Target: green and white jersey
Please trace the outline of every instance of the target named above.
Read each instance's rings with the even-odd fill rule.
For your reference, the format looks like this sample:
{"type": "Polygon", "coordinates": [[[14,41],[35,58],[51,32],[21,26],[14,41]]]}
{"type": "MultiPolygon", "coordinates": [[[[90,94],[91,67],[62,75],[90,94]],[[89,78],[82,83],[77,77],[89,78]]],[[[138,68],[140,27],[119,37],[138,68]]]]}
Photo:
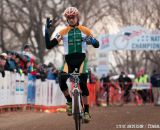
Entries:
{"type": "Polygon", "coordinates": [[[60,40],[64,41],[63,42],[64,49],[65,55],[75,53],[86,53],[87,47],[86,42],[81,39],[87,38],[85,37],[88,36],[92,36],[90,29],[88,29],[88,28],[81,25],[75,27],[74,28],[69,26],[68,26],[62,30],[57,34],[55,38],[57,38],[60,43],[60,40]]]}

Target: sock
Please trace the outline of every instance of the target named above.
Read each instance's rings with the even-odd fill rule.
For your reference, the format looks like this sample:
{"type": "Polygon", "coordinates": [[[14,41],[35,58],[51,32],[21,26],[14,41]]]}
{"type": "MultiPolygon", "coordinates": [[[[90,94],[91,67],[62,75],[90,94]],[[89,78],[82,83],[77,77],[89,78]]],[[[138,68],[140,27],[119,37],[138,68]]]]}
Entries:
{"type": "Polygon", "coordinates": [[[89,114],[89,106],[90,105],[86,104],[84,106],[84,112],[88,112],[89,114]]]}
{"type": "Polygon", "coordinates": [[[67,102],[72,102],[72,97],[71,99],[70,95],[66,96],[65,96],[67,100],[67,102]]]}

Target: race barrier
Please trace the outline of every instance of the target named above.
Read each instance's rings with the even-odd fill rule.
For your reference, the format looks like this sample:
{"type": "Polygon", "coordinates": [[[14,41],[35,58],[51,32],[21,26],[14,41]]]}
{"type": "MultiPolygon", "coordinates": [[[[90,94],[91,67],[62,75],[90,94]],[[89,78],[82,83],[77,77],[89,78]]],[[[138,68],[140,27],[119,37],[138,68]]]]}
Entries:
{"type": "Polygon", "coordinates": [[[19,108],[26,107],[30,109],[35,108],[33,109],[38,109],[42,111],[44,111],[48,109],[55,109],[63,107],[65,107],[66,101],[66,100],[61,91],[58,85],[54,80],[48,80],[44,82],[38,79],[36,80],[32,78],[28,78],[28,76],[17,74],[19,73],[15,73],[6,71],[5,73],[5,77],[4,78],[0,76],[0,82],[1,80],[0,89],[0,111],[2,111],[1,109],[13,108],[17,109],[19,108]]]}
{"type": "MultiPolygon", "coordinates": [[[[41,81],[40,79],[36,79],[30,76],[21,75],[17,73],[6,71],[5,70],[5,75],[4,79],[0,74],[0,82],[1,80],[0,87],[0,112],[4,111],[5,109],[14,110],[25,109],[29,109],[29,110],[33,109],[37,111],[46,111],[55,112],[56,110],[60,110],[60,108],[65,108],[66,106],[66,100],[63,94],[60,89],[59,85],[57,84],[55,80],[51,80],[41,81]]],[[[88,88],[90,92],[89,103],[92,107],[95,103],[95,91],[96,89],[94,84],[88,84],[88,88]]]]}
{"type": "Polygon", "coordinates": [[[141,90],[148,89],[146,90],[151,89],[151,84],[149,83],[134,83],[132,89],[139,90],[141,90]]]}
{"type": "Polygon", "coordinates": [[[27,79],[24,75],[20,76],[19,74],[15,73],[11,73],[7,71],[5,73],[5,78],[2,78],[0,75],[0,82],[1,80],[0,89],[0,106],[5,105],[11,105],[20,104],[24,104],[28,103],[26,101],[26,95],[27,79]]]}
{"type": "Polygon", "coordinates": [[[61,91],[59,85],[54,81],[56,80],[48,80],[44,82],[43,82],[40,80],[36,80],[35,84],[36,88],[35,95],[36,95],[35,98],[35,105],[38,109],[40,105],[42,111],[45,111],[50,110],[52,112],[56,110],[54,109],[60,108],[64,108],[66,103],[66,100],[61,91]]]}

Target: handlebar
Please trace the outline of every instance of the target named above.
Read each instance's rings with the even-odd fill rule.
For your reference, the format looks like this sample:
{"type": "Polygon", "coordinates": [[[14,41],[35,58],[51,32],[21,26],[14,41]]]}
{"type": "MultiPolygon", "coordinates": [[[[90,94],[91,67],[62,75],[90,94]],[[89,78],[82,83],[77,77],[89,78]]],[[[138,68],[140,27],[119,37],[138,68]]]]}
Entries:
{"type": "Polygon", "coordinates": [[[60,75],[65,75],[69,77],[70,78],[72,78],[70,79],[77,83],[79,83],[79,79],[80,81],[79,76],[82,74],[75,72],[78,70],[74,69],[76,70],[71,73],[64,73],[60,75]]]}
{"type": "Polygon", "coordinates": [[[77,77],[78,77],[82,74],[78,73],[63,73],[60,75],[64,75],[70,77],[74,77],[72,78],[77,77]]]}

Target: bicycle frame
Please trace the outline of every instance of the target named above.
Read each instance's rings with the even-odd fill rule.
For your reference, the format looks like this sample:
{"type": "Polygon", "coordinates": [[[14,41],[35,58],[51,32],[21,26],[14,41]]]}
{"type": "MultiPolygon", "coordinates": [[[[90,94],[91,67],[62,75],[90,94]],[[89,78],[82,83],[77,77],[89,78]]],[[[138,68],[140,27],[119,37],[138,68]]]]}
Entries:
{"type": "MultiPolygon", "coordinates": [[[[79,78],[77,74],[74,78],[75,78],[74,81],[74,86],[72,90],[71,89],[72,99],[72,114],[74,114],[74,103],[75,105],[74,100],[74,95],[76,91],[78,94],[78,104],[80,108],[79,111],[80,115],[82,112],[82,106],[81,102],[82,104],[81,99],[81,92],[78,87],[79,83],[79,78]]],[[[73,75],[72,74],[72,76],[73,76],[73,75]]]]}
{"type": "Polygon", "coordinates": [[[73,80],[74,84],[72,90],[71,89],[72,101],[72,114],[75,121],[75,124],[76,130],[80,130],[81,126],[80,128],[81,121],[83,118],[82,119],[83,113],[83,109],[81,96],[81,92],[79,88],[79,80],[80,80],[79,78],[80,74],[78,73],[73,72],[72,74],[69,74],[73,80]]]}

